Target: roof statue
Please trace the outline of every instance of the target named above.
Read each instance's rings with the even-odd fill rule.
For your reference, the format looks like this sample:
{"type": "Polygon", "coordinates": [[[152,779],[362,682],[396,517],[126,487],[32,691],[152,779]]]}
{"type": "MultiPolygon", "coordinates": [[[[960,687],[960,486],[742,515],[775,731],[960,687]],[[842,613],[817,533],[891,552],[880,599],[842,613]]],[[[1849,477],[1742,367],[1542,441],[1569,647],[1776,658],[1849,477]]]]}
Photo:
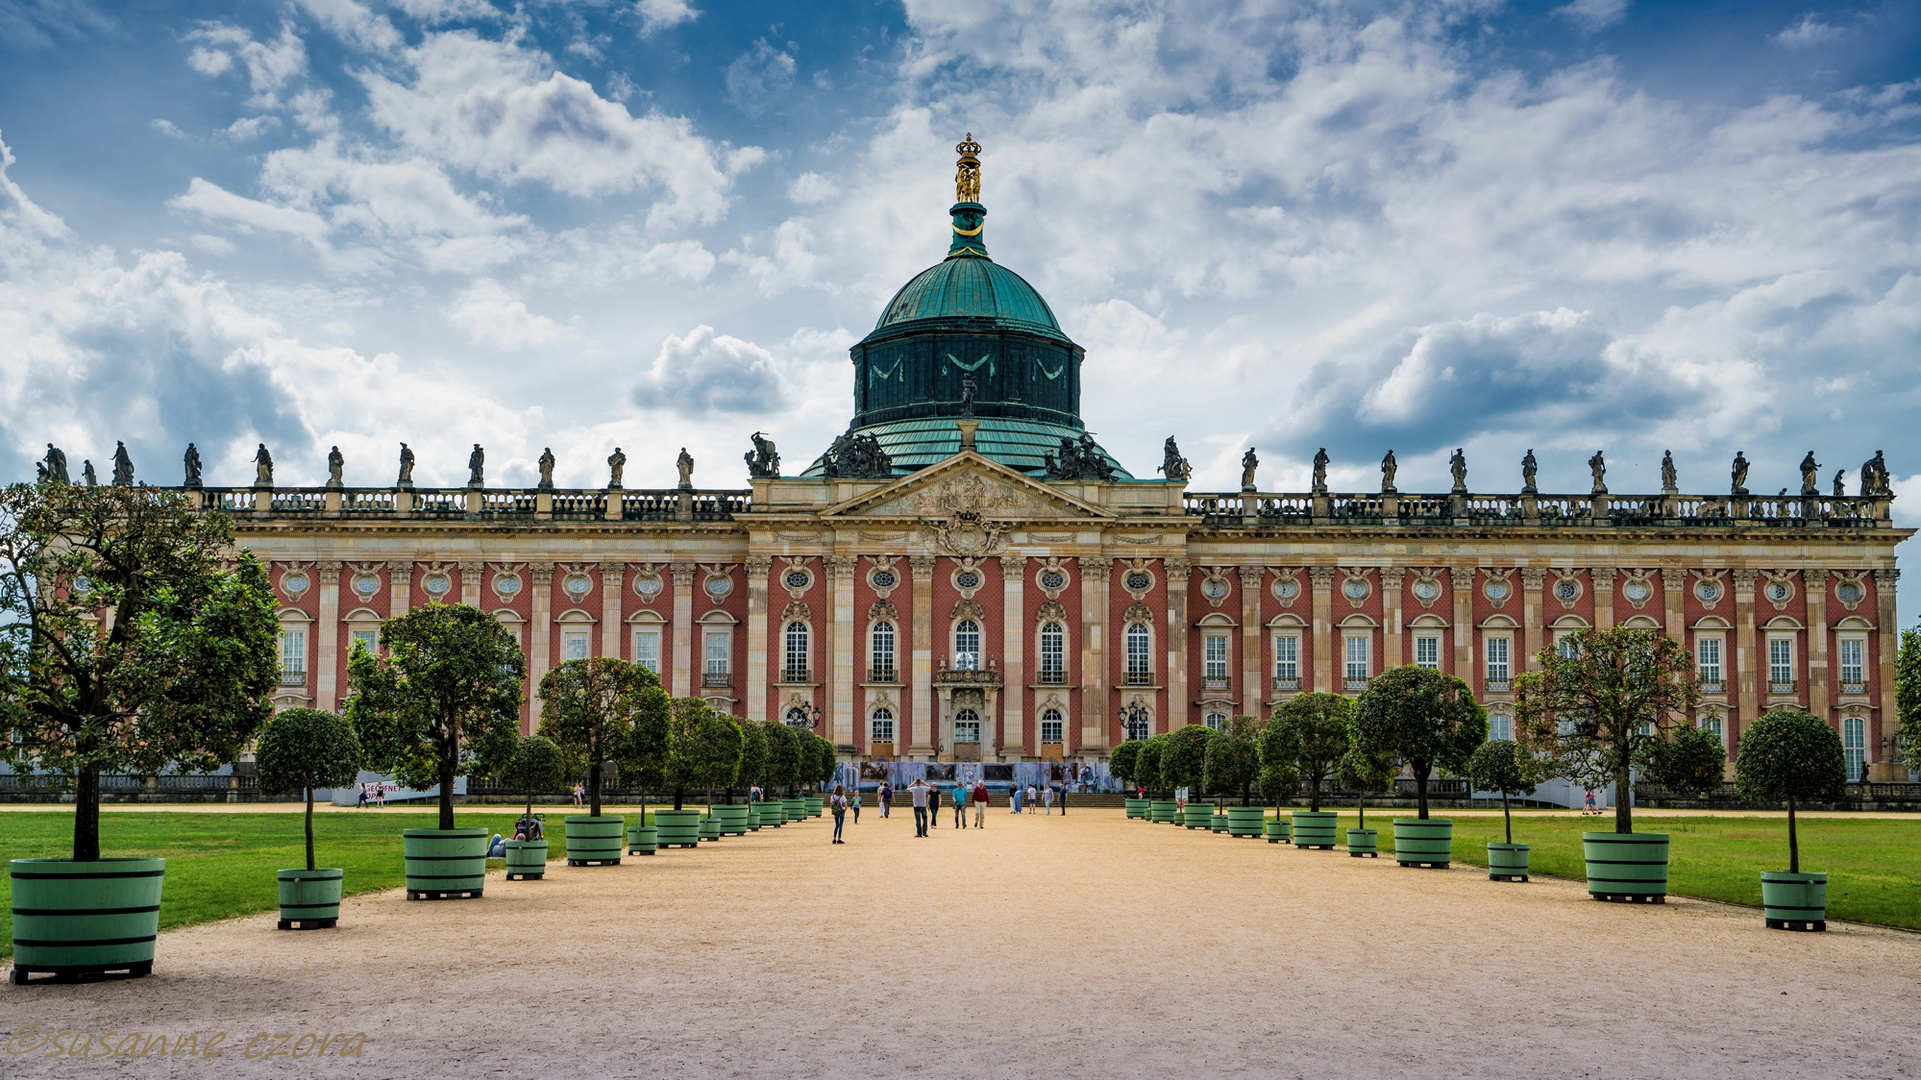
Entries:
{"type": "Polygon", "coordinates": [[[679,478],[678,487],[690,491],[692,487],[692,475],[695,465],[695,461],[684,446],[680,450],[676,462],[679,478]]]}
{"type": "Polygon", "coordinates": [[[774,441],[766,437],[764,432],[757,431],[750,436],[754,448],[743,456],[751,477],[757,479],[770,479],[779,477],[780,457],[774,441]]]}
{"type": "Polygon", "coordinates": [[[1603,452],[1599,450],[1588,460],[1592,481],[1592,494],[1599,495],[1609,494],[1605,482],[1605,476],[1606,466],[1603,452]]]}
{"type": "Polygon", "coordinates": [[[329,474],[328,487],[337,489],[343,487],[344,458],[337,445],[331,447],[328,457],[328,468],[329,474]]]}
{"type": "Polygon", "coordinates": [[[415,455],[406,442],[400,443],[399,468],[396,484],[396,488],[409,489],[413,488],[412,475],[415,464],[415,455]]]}
{"type": "Polygon", "coordinates": [[[273,485],[273,460],[270,452],[263,442],[258,444],[256,455],[254,459],[256,467],[256,479],[253,486],[271,488],[273,485]]]}
{"type": "Polygon", "coordinates": [[[825,455],[824,475],[829,478],[891,478],[893,469],[892,461],[875,436],[849,431],[838,436],[825,455]]]}
{"type": "Polygon", "coordinates": [[[1678,477],[1671,451],[1664,451],[1664,455],[1661,465],[1661,472],[1662,494],[1671,496],[1678,494],[1678,477]]]}
{"type": "Polygon", "coordinates": [[[1737,451],[1732,463],[1731,472],[1731,495],[1738,496],[1744,496],[1749,494],[1746,482],[1749,470],[1749,463],[1746,458],[1743,451],[1737,451]]]}
{"type": "Polygon", "coordinates": [[[1387,494],[1396,492],[1395,482],[1398,466],[1393,450],[1389,449],[1382,460],[1381,465],[1382,480],[1381,493],[1387,494]]]}
{"type": "Polygon", "coordinates": [[[981,189],[979,152],[981,147],[968,132],[964,141],[955,146],[959,157],[956,176],[956,202],[979,202],[981,189]]]}
{"type": "Polygon", "coordinates": [[[132,486],[134,482],[134,466],[123,441],[117,441],[116,449],[113,460],[112,484],[116,486],[132,486]]]}
{"type": "Polygon", "coordinates": [[[539,472],[538,489],[553,489],[553,471],[555,467],[556,460],[549,447],[544,447],[542,455],[538,459],[537,465],[539,472]]]}
{"type": "Polygon", "coordinates": [[[43,480],[63,484],[70,483],[66,455],[49,441],[45,458],[43,480]]]}
{"type": "Polygon", "coordinates": [[[1465,493],[1467,489],[1466,482],[1467,466],[1463,448],[1456,448],[1450,459],[1450,471],[1453,483],[1452,492],[1458,494],[1465,493]]]}
{"type": "Polygon", "coordinates": [[[1845,482],[1846,469],[1836,471],[1833,481],[1833,496],[1838,499],[1846,497],[1845,482]]]}
{"type": "Polygon", "coordinates": [[[93,487],[98,486],[98,482],[97,475],[90,459],[83,459],[83,479],[86,486],[93,487]]]}
{"type": "Polygon", "coordinates": [[[1860,474],[1861,495],[1871,497],[1885,497],[1891,495],[1890,480],[1882,451],[1877,450],[1873,457],[1863,464],[1860,474]]]}
{"type": "Polygon", "coordinates": [[[616,447],[613,453],[608,457],[607,461],[610,471],[609,489],[620,489],[623,485],[624,467],[628,460],[621,447],[616,447]]]}
{"type": "Polygon", "coordinates": [[[1801,483],[1801,495],[1806,496],[1814,496],[1819,494],[1819,476],[1820,468],[1811,449],[1800,463],[1801,483]]]}
{"type": "Polygon", "coordinates": [[[1538,492],[1537,483],[1538,464],[1531,447],[1526,453],[1522,462],[1523,482],[1523,493],[1534,494],[1538,492]]]}
{"type": "Polygon", "coordinates": [[[475,443],[469,459],[470,478],[468,486],[472,488],[484,488],[484,465],[485,455],[481,444],[475,443]]]}
{"type": "Polygon", "coordinates": [[[1312,492],[1318,494],[1326,494],[1328,490],[1327,485],[1327,468],[1331,460],[1324,447],[1318,449],[1313,461],[1312,486],[1312,492]]]}
{"type": "Polygon", "coordinates": [[[1057,452],[1045,455],[1047,467],[1046,476],[1050,479],[1083,480],[1113,480],[1116,469],[1097,445],[1091,435],[1083,431],[1077,441],[1061,436],[1057,452]]]}
{"type": "Polygon", "coordinates": [[[183,456],[183,463],[185,476],[183,487],[194,489],[202,487],[202,460],[195,444],[190,441],[183,456]]]}
{"type": "Polygon", "coordinates": [[[1169,481],[1186,482],[1190,480],[1192,475],[1192,465],[1180,452],[1176,440],[1173,436],[1169,436],[1164,443],[1164,459],[1162,465],[1157,468],[1169,481]]]}
{"type": "Polygon", "coordinates": [[[1247,492],[1256,490],[1256,472],[1260,463],[1255,448],[1251,447],[1244,454],[1242,460],[1241,490],[1247,492]]]}

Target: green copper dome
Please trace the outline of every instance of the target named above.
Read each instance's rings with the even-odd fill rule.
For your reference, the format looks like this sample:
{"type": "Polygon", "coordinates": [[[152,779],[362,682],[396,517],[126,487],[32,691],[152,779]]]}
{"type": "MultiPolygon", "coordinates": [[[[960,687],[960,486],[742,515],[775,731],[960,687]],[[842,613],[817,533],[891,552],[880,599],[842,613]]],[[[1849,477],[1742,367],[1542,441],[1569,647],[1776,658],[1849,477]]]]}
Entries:
{"type": "Polygon", "coordinates": [[[955,255],[913,277],[889,302],[876,325],[877,333],[904,323],[933,319],[971,318],[990,319],[998,324],[1066,340],[1049,305],[1032,286],[1017,274],[981,255],[955,255]]]}

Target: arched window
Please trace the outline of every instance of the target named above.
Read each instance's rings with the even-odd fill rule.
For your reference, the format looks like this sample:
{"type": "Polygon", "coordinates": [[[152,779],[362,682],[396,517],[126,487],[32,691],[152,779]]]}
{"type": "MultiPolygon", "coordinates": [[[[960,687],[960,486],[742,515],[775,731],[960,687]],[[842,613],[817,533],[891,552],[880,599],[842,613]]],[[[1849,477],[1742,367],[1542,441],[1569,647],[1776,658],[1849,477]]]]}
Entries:
{"type": "Polygon", "coordinates": [[[1153,673],[1151,654],[1151,633],[1148,627],[1138,622],[1127,626],[1124,636],[1125,654],[1125,675],[1127,683],[1135,685],[1148,685],[1152,683],[1153,673]]]}
{"type": "Polygon", "coordinates": [[[1064,726],[1062,714],[1059,709],[1049,708],[1042,712],[1040,723],[1040,742],[1044,744],[1059,744],[1064,742],[1064,726]]]}
{"type": "Polygon", "coordinates": [[[1056,621],[1049,621],[1041,626],[1039,635],[1040,651],[1040,682],[1044,684],[1060,684],[1065,682],[1065,633],[1062,624],[1056,621]]]}
{"type": "Polygon", "coordinates": [[[1227,729],[1229,723],[1229,719],[1226,713],[1217,711],[1210,711],[1205,715],[1204,720],[1206,726],[1218,731],[1227,729]]]}
{"type": "Polygon", "coordinates": [[[887,620],[874,623],[870,633],[870,663],[869,680],[875,682],[895,682],[895,626],[887,620]]]}
{"type": "Polygon", "coordinates": [[[804,682],[808,680],[809,666],[809,627],[804,623],[796,621],[788,623],[784,636],[784,651],[782,673],[783,681],[804,682]]]}
{"type": "Polygon", "coordinates": [[[1846,763],[1846,778],[1851,781],[1865,781],[1867,765],[1866,753],[1865,720],[1858,716],[1847,716],[1842,719],[1842,738],[1846,763]]]}
{"type": "Polygon", "coordinates": [[[971,619],[964,619],[954,627],[954,668],[958,670],[979,670],[981,663],[981,631],[979,625],[971,619]]]}
{"type": "Polygon", "coordinates": [[[981,738],[981,726],[978,714],[972,708],[962,708],[954,716],[954,742],[959,743],[979,743],[981,738]]]}
{"type": "Polygon", "coordinates": [[[895,723],[892,711],[884,707],[875,709],[870,720],[870,742],[892,744],[895,739],[895,723]]]}

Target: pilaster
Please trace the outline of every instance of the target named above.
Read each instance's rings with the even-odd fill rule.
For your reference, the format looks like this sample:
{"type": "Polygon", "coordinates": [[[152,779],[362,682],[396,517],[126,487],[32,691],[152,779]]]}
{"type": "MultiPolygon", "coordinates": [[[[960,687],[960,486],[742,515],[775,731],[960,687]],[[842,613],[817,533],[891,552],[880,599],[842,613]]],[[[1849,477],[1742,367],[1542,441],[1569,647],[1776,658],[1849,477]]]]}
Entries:
{"type": "Polygon", "coordinates": [[[1383,601],[1383,625],[1382,670],[1390,670],[1405,664],[1404,654],[1403,597],[1406,569],[1388,566],[1380,569],[1381,588],[1383,601]]]}
{"type": "Polygon", "coordinates": [[[1893,737],[1900,734],[1902,727],[1894,675],[1897,669],[1897,647],[1899,638],[1896,602],[1896,589],[1899,572],[1894,566],[1874,571],[1873,576],[1878,612],[1875,632],[1878,680],[1882,696],[1881,706],[1871,718],[1867,749],[1869,761],[1876,761],[1884,739],[1888,739],[1888,752],[1882,765],[1870,774],[1885,780],[1905,780],[1906,772],[1893,748],[1893,737]]]}
{"type": "Polygon", "coordinates": [[[339,561],[321,561],[317,567],[319,584],[319,612],[315,644],[316,682],[316,707],[328,711],[336,711],[339,704],[338,682],[339,648],[339,588],[342,566],[339,561]]]}
{"type": "Polygon", "coordinates": [[[1611,567],[1594,567],[1589,571],[1594,595],[1595,628],[1601,630],[1612,628],[1615,624],[1615,586],[1616,570],[1611,567]]]}
{"type": "Polygon", "coordinates": [[[459,564],[461,583],[461,603],[467,606],[478,608],[481,604],[481,584],[483,564],[476,561],[465,561],[459,564]]]}
{"type": "Polygon", "coordinates": [[[1023,599],[1027,557],[1016,554],[1003,554],[1000,558],[1003,593],[1003,636],[1001,666],[1003,677],[1002,713],[999,732],[993,742],[997,757],[1004,759],[1008,756],[1009,743],[1024,733],[1027,695],[1025,669],[1025,635],[1026,617],[1023,599]]]}
{"type": "Polygon", "coordinates": [[[746,641],[747,671],[745,692],[747,721],[759,723],[767,719],[768,679],[768,656],[770,648],[768,621],[769,578],[771,559],[766,556],[752,556],[745,560],[747,591],[746,641]]]}
{"type": "Polygon", "coordinates": [[[908,743],[910,730],[903,730],[898,733],[909,754],[922,757],[933,754],[931,735],[938,718],[932,685],[933,621],[933,581],[936,559],[931,556],[909,556],[912,584],[913,622],[911,668],[911,715],[902,717],[901,723],[911,730],[912,743],[908,743]]]}
{"type": "Polygon", "coordinates": [[[554,568],[552,563],[534,563],[529,569],[531,617],[527,696],[530,709],[530,727],[539,714],[538,688],[549,667],[551,654],[552,612],[551,588],[554,568]]]}
{"type": "Polygon", "coordinates": [[[397,561],[388,563],[390,590],[390,619],[398,618],[407,614],[410,609],[411,591],[411,578],[414,564],[410,561],[397,561]]]}
{"type": "Polygon", "coordinates": [[[1164,667],[1167,686],[1166,707],[1156,719],[1155,733],[1165,733],[1185,725],[1189,714],[1188,613],[1188,589],[1192,567],[1186,558],[1171,558],[1164,561],[1167,595],[1166,653],[1164,667]]]}
{"type": "Polygon", "coordinates": [[[1313,686],[1306,688],[1319,692],[1340,692],[1340,685],[1334,679],[1335,656],[1338,645],[1332,634],[1332,588],[1335,575],[1335,568],[1327,566],[1313,566],[1308,568],[1312,597],[1313,686]]]}
{"type": "Polygon", "coordinates": [[[619,560],[605,560],[599,565],[602,590],[601,635],[600,656],[620,658],[626,652],[622,640],[625,628],[622,616],[624,577],[624,563],[619,560]]]}
{"type": "Polygon", "coordinates": [[[1482,684],[1476,673],[1473,610],[1473,587],[1475,571],[1472,566],[1449,566],[1450,591],[1453,607],[1453,674],[1475,688],[1478,696],[1482,684]]]}
{"type": "Polygon", "coordinates": [[[1757,665],[1765,661],[1757,653],[1757,630],[1755,622],[1755,585],[1757,574],[1753,569],[1734,569],[1730,575],[1734,583],[1735,613],[1735,650],[1736,679],[1738,718],[1730,718],[1728,745],[1731,754],[1737,751],[1739,730],[1758,716],[1759,695],[1757,665]]]}
{"type": "Polygon", "coordinates": [[[1825,721],[1830,721],[1831,690],[1829,677],[1828,622],[1825,608],[1828,573],[1827,569],[1805,568],[1801,574],[1805,597],[1808,628],[1806,646],[1808,666],[1809,712],[1825,721]]]}
{"type": "Polygon", "coordinates": [[[1520,569],[1523,637],[1524,644],[1519,671],[1528,672],[1540,670],[1538,657],[1546,642],[1543,609],[1546,572],[1542,568],[1525,567],[1520,569]]]}
{"type": "Polygon", "coordinates": [[[1262,644],[1261,597],[1266,571],[1264,566],[1240,566],[1237,571],[1241,589],[1242,612],[1241,621],[1242,669],[1240,683],[1243,715],[1259,716],[1264,681],[1262,677],[1262,644]]]}
{"type": "Polygon", "coordinates": [[[1083,725],[1079,751],[1085,753],[1104,753],[1108,746],[1109,698],[1107,691],[1108,665],[1106,630],[1108,616],[1111,564],[1105,554],[1080,558],[1082,609],[1082,703],[1083,725]]]}
{"type": "Polygon", "coordinates": [[[831,682],[829,690],[830,714],[826,736],[839,747],[851,748],[854,744],[855,616],[854,584],[858,557],[850,555],[833,555],[824,560],[829,583],[832,608],[827,625],[830,630],[831,682]]]}
{"type": "Polygon", "coordinates": [[[672,633],[672,665],[670,673],[670,693],[676,697],[688,697],[693,693],[693,593],[697,569],[696,563],[676,562],[671,565],[671,574],[674,590],[674,611],[672,633]]]}

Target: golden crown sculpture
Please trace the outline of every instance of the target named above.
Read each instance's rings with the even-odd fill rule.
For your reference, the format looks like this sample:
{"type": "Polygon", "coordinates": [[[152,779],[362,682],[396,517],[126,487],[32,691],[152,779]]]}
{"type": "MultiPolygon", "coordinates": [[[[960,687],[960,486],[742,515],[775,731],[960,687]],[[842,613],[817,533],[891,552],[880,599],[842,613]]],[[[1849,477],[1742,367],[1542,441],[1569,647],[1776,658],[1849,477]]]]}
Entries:
{"type": "Polygon", "coordinates": [[[978,156],[981,147],[968,132],[964,141],[956,145],[956,150],[959,155],[956,178],[956,197],[958,202],[978,202],[980,194],[980,164],[978,156]]]}

